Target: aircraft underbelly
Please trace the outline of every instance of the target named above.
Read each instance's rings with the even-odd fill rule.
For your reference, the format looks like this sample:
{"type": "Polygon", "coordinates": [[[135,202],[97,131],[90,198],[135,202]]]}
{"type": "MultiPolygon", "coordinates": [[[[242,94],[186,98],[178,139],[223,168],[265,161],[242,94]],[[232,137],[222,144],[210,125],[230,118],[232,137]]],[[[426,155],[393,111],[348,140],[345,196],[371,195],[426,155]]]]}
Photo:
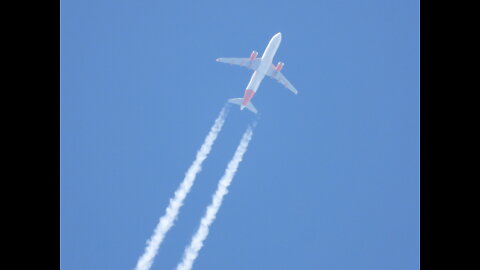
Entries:
{"type": "Polygon", "coordinates": [[[280,44],[281,39],[277,38],[272,38],[272,39],[267,46],[262,57],[262,61],[261,63],[252,76],[250,81],[247,87],[247,90],[251,90],[255,92],[256,92],[267,72],[271,66],[272,62],[272,60],[280,44]]]}
{"type": "Polygon", "coordinates": [[[255,92],[256,92],[261,82],[265,76],[266,72],[263,70],[261,70],[260,68],[256,71],[255,71],[250,80],[249,84],[247,85],[247,89],[251,90],[255,92]]]}

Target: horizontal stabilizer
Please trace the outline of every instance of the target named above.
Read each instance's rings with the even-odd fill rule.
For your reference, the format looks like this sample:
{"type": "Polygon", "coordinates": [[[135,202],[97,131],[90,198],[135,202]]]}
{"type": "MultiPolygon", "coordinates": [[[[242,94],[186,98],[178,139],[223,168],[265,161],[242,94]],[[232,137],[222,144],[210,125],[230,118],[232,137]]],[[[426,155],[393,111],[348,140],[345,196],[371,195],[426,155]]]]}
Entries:
{"type": "Polygon", "coordinates": [[[252,103],[253,102],[249,102],[247,106],[244,107],[242,104],[243,100],[243,98],[231,98],[233,99],[229,99],[228,102],[231,103],[241,106],[241,110],[243,110],[243,108],[247,108],[248,109],[252,112],[256,114],[257,114],[257,110],[256,109],[252,103]]]}
{"type": "Polygon", "coordinates": [[[243,100],[243,98],[231,98],[233,99],[229,99],[228,102],[231,103],[238,105],[241,105],[243,100]]]}
{"type": "Polygon", "coordinates": [[[257,111],[252,102],[249,102],[247,106],[245,107],[248,109],[252,112],[256,114],[257,114],[257,111]]]}

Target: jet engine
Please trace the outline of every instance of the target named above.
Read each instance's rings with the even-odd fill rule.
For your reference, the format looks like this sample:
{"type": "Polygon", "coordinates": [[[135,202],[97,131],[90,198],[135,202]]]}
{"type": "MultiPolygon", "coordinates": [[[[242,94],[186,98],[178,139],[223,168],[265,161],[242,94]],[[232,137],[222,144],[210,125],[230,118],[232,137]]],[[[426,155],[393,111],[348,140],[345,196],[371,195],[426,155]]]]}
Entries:
{"type": "Polygon", "coordinates": [[[284,63],[282,62],[277,62],[279,63],[275,66],[275,70],[278,72],[281,71],[282,67],[283,69],[284,63]]]}
{"type": "Polygon", "coordinates": [[[252,61],[257,57],[258,53],[257,51],[252,51],[251,55],[250,56],[250,61],[252,61]]]}

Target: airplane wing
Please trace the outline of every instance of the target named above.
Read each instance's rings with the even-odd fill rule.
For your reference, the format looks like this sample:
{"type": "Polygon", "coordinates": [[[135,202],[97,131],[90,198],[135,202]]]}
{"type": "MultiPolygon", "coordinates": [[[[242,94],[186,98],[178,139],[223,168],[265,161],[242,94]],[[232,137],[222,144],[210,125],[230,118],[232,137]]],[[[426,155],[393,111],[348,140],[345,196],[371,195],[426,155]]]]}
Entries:
{"type": "Polygon", "coordinates": [[[289,82],[281,72],[276,70],[274,65],[272,64],[271,68],[267,71],[266,75],[267,75],[278,82],[284,85],[284,86],[295,94],[298,94],[298,92],[296,88],[289,82]]]}
{"type": "Polygon", "coordinates": [[[227,64],[237,65],[248,68],[248,69],[255,70],[257,69],[261,62],[261,58],[254,58],[252,61],[251,58],[217,58],[216,61],[218,62],[229,63],[227,64]]]}

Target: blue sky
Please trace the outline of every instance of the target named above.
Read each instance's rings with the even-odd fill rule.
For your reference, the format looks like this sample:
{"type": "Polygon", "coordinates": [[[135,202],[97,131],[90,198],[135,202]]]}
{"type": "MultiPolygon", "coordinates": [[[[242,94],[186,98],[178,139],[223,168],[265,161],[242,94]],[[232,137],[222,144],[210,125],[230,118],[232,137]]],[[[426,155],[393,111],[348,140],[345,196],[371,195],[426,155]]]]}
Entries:
{"type": "MultiPolygon", "coordinates": [[[[227,98],[241,97],[251,75],[250,70],[215,62],[216,57],[248,57],[253,49],[262,54],[271,37],[278,32],[282,32],[282,42],[273,61],[286,62],[282,72],[299,91],[297,96],[269,78],[264,80],[252,101],[261,114],[252,140],[193,269],[419,269],[419,1],[402,0],[354,1],[155,1],[61,0],[61,79],[61,211],[61,269],[133,269],[148,239],[227,98]]],[[[245,129],[256,118],[252,113],[232,107],[225,124],[176,221],[159,250],[152,269],[174,269],[180,260],[245,129]]]]}

